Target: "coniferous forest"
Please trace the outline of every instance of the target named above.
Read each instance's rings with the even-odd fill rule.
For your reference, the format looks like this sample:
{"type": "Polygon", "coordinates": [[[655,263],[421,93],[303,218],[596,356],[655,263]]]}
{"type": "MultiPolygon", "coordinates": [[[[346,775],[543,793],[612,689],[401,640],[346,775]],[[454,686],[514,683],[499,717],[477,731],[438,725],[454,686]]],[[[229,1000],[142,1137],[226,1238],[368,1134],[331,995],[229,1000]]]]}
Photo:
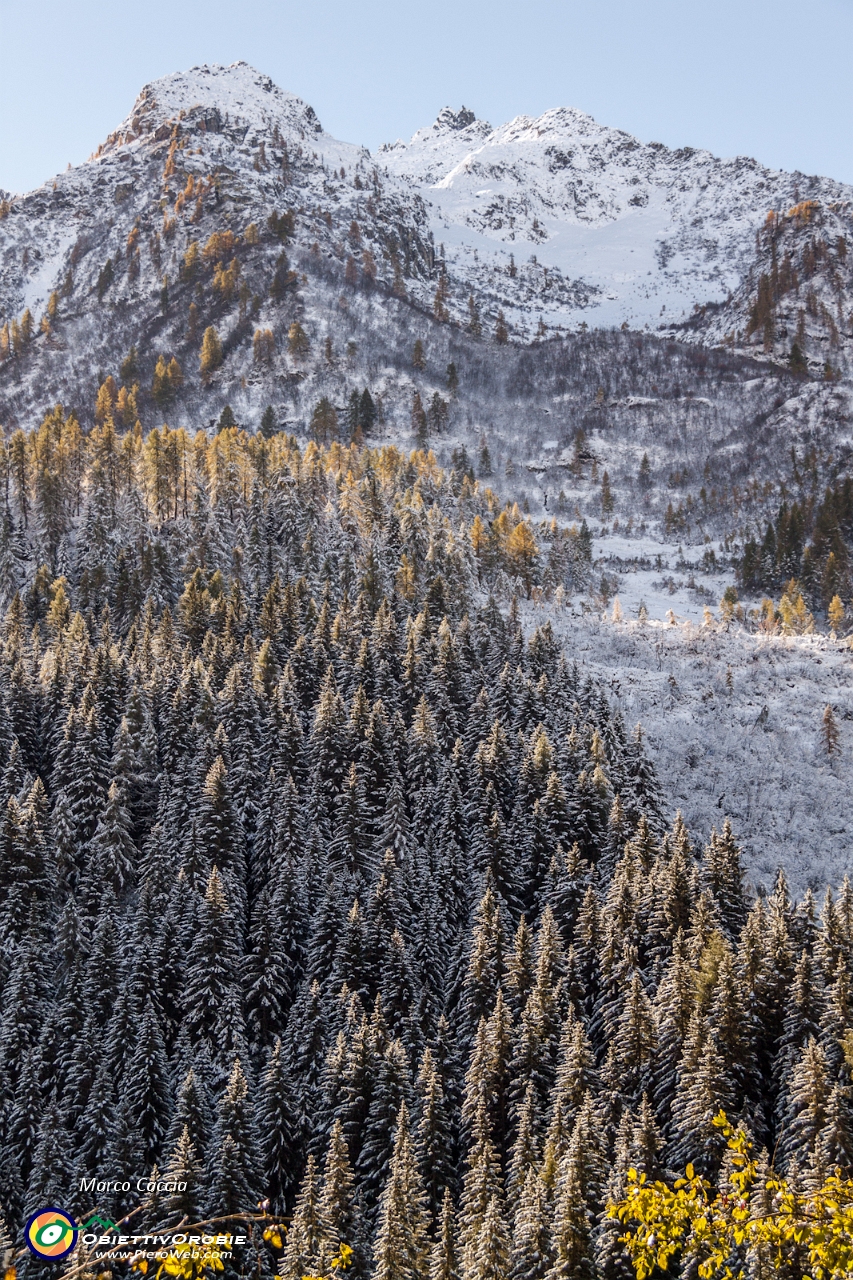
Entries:
{"type": "MultiPolygon", "coordinates": [[[[805,1187],[853,1159],[848,1058],[853,1057],[853,891],[792,903],[781,874],[770,897],[750,897],[730,824],[696,837],[667,808],[639,727],[628,726],[528,604],[530,595],[569,587],[585,566],[583,533],[548,536],[470,477],[440,468],[431,454],[298,444],[287,434],[132,432],[118,438],[109,421],[86,436],[59,409],[28,437],[20,432],[4,444],[0,586],[5,604],[0,666],[2,795],[0,850],[0,1196],[10,1237],[39,1205],[91,1210],[80,1179],[158,1174],[187,1189],[151,1199],[147,1219],[164,1225],[245,1212],[265,1200],[290,1225],[278,1271],[287,1280],[324,1273],[343,1240],[351,1246],[356,1280],[627,1279],[633,1272],[604,1203],[621,1193],[629,1167],[657,1176],[691,1163],[709,1176],[719,1172],[726,1144],[710,1120],[720,1108],[741,1121],[794,1181],[805,1187]]],[[[134,1193],[100,1196],[97,1207],[116,1220],[136,1205],[134,1193]]]]}

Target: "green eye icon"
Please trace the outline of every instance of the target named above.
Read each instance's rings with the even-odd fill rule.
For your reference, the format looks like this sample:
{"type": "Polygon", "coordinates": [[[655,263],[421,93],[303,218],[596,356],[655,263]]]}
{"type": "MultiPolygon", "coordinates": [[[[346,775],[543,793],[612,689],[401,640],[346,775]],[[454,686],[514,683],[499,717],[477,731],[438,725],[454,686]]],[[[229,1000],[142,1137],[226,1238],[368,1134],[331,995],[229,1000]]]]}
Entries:
{"type": "Polygon", "coordinates": [[[50,1248],[58,1244],[70,1230],[68,1224],[60,1220],[56,1219],[39,1228],[35,1235],[36,1243],[46,1248],[50,1248]]]}

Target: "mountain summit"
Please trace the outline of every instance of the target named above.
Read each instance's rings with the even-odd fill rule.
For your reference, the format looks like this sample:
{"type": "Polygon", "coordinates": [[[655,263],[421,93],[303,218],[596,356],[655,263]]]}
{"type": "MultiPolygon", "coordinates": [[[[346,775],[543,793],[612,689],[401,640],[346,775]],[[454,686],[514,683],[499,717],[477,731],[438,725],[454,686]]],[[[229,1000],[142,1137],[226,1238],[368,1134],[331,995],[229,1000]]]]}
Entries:
{"type": "Polygon", "coordinates": [[[268,129],[283,129],[303,137],[322,133],[322,127],[313,109],[296,96],[281,89],[267,76],[260,73],[243,61],[228,65],[204,65],[163,77],[143,87],[130,114],[100,150],[101,155],[111,146],[124,146],[172,125],[177,119],[212,128],[229,119],[233,125],[246,126],[262,132],[268,129]]]}
{"type": "MultiPolygon", "coordinates": [[[[655,329],[685,322],[697,308],[723,304],[745,287],[755,291],[756,238],[766,227],[769,212],[779,219],[807,201],[819,204],[829,237],[834,241],[848,232],[853,189],[828,179],[770,170],[745,157],[720,161],[707,151],[643,143],[621,131],[603,126],[579,110],[559,107],[536,118],[521,116],[495,129],[444,111],[432,127],[380,154],[385,170],[408,179],[430,205],[430,227],[462,276],[474,286],[486,262],[491,269],[524,264],[522,293],[529,302],[536,300],[546,320],[560,328],[583,319],[590,325],[620,324],[655,329]]],[[[749,325],[742,300],[724,315],[732,338],[749,325]]],[[[725,336],[718,323],[713,336],[725,336]]]]}

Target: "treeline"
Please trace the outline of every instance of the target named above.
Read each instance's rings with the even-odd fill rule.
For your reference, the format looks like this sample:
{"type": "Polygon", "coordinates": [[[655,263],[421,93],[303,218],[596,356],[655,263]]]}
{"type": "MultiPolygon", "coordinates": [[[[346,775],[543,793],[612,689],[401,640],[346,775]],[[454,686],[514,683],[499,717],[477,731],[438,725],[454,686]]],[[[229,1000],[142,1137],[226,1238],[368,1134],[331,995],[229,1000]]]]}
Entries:
{"type": "MultiPolygon", "coordinates": [[[[798,1180],[851,1160],[849,1076],[853,893],[792,905],[781,878],[771,899],[748,900],[737,844],[728,824],[699,851],[680,820],[667,827],[659,783],[638,731],[628,732],[603,691],[561,652],[548,624],[524,636],[516,602],[504,614],[477,584],[479,557],[470,531],[489,497],[424,454],[296,447],[289,437],[127,437],[116,451],[100,436],[75,451],[76,431],[61,416],[23,443],[27,525],[11,478],[3,563],[19,583],[7,610],[0,661],[0,1017],[0,1203],[12,1229],[43,1204],[84,1212],[80,1178],[158,1173],[177,1188],[144,1204],[147,1225],[240,1213],[267,1199],[291,1224],[279,1272],[289,1280],[320,1273],[342,1240],[354,1248],[353,1275],[453,1280],[628,1275],[617,1226],[602,1215],[631,1165],[653,1173],[688,1160],[712,1174],[722,1157],[714,1110],[742,1117],[798,1180]]],[[[98,1206],[115,1219],[136,1202],[120,1192],[98,1206]]]]}
{"type": "MultiPolygon", "coordinates": [[[[316,503],[341,502],[350,532],[365,540],[371,553],[360,570],[353,555],[331,558],[328,575],[344,571],[347,589],[356,591],[368,581],[371,603],[394,589],[409,603],[428,601],[438,615],[460,616],[475,592],[491,588],[500,596],[583,587],[590,572],[592,545],[588,529],[545,522],[534,527],[515,503],[505,503],[471,476],[469,465],[443,470],[430,452],[403,453],[395,447],[364,449],[335,442],[324,449],[312,442],[302,451],[293,437],[277,432],[266,414],[257,435],[233,426],[209,435],[164,427],[144,434],[139,426],[119,434],[111,416],[85,434],[75,416],[57,406],[34,433],[19,431],[0,444],[0,488],[4,501],[0,543],[0,598],[7,604],[19,589],[41,619],[52,605],[51,582],[74,563],[80,608],[97,613],[106,605],[123,626],[149,601],[181,610],[183,565],[233,575],[252,593],[267,591],[273,579],[315,570],[314,529],[319,518],[316,503]],[[188,530],[202,539],[203,555],[187,548],[188,530]],[[114,573],[105,572],[105,558],[115,555],[114,573]],[[258,545],[265,537],[270,547],[259,560],[258,545]],[[210,539],[199,532],[209,525],[210,539]]],[[[363,415],[373,406],[368,393],[362,393],[356,408],[363,415]]],[[[198,591],[215,591],[203,574],[198,591]]]]}

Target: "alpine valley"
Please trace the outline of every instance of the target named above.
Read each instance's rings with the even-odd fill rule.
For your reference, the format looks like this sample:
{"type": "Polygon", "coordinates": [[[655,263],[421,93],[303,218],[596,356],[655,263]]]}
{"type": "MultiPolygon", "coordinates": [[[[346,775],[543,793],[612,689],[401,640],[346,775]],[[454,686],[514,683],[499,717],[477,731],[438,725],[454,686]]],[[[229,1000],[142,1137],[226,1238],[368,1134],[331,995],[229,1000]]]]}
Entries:
{"type": "MultiPolygon", "coordinates": [[[[0,1268],[8,1280],[58,1274],[32,1244],[60,1212],[113,1231],[243,1231],[241,1255],[170,1254],[157,1274],[373,1280],[622,1280],[636,1272],[755,1278],[850,1275],[853,1143],[853,891],[846,877],[853,817],[851,626],[853,622],[853,187],[636,139],[567,107],[493,127],[463,106],[375,154],[327,135],[312,108],[245,64],[199,67],[146,85],[127,118],[88,160],[27,194],[0,193],[0,1268]]],[[[86,1252],[86,1235],[62,1271],[74,1280],[146,1272],[148,1259],[86,1252]]]]}

